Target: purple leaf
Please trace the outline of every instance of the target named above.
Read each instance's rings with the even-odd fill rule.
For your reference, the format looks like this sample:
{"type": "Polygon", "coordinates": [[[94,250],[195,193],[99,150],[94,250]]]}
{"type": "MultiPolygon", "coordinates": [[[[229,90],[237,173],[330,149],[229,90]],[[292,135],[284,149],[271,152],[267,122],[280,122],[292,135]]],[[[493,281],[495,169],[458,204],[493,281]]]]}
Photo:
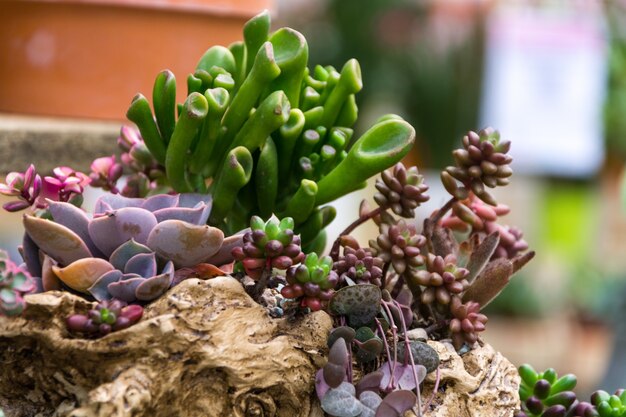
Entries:
{"type": "Polygon", "coordinates": [[[411,391],[400,390],[394,391],[387,395],[379,406],[377,411],[374,417],[402,417],[406,411],[410,410],[415,405],[416,397],[411,391]]]}
{"type": "Polygon", "coordinates": [[[199,226],[194,225],[177,220],[167,220],[155,226],[148,238],[147,246],[154,250],[157,254],[166,259],[172,260],[177,267],[190,267],[204,262],[217,252],[221,247],[224,237],[223,232],[219,229],[207,225],[199,226]]]}
{"type": "Polygon", "coordinates": [[[137,278],[131,278],[111,283],[107,287],[107,288],[112,297],[123,301],[130,302],[136,301],[137,299],[135,292],[138,286],[146,280],[139,277],[137,278]]]}
{"type": "Polygon", "coordinates": [[[123,275],[121,271],[116,269],[103,274],[88,290],[88,292],[93,295],[95,299],[99,301],[110,300],[112,297],[108,290],[108,285],[111,283],[116,282],[121,280],[123,275]]]}
{"type": "Polygon", "coordinates": [[[381,381],[384,375],[382,371],[379,370],[374,372],[369,373],[362,377],[358,384],[356,386],[356,393],[359,397],[363,392],[368,391],[378,391],[381,383],[381,381]]]}
{"type": "Polygon", "coordinates": [[[371,391],[364,391],[358,397],[363,407],[362,414],[358,417],[375,417],[376,410],[377,410],[382,402],[382,398],[376,393],[371,391]]]}
{"type": "Polygon", "coordinates": [[[90,220],[86,213],[74,205],[69,203],[49,200],[47,200],[49,210],[55,222],[67,227],[79,236],[86,244],[93,256],[98,257],[104,257],[100,251],[95,245],[89,235],[88,227],[90,220]]]}
{"type": "MultiPolygon", "coordinates": [[[[384,362],[379,369],[383,374],[379,387],[382,391],[390,385],[391,375],[389,366],[390,362],[393,367],[395,363],[394,378],[395,386],[402,389],[411,390],[416,387],[412,366],[410,364],[404,365],[400,363],[391,361],[389,362],[384,362]]],[[[418,383],[422,382],[426,376],[427,372],[425,367],[421,365],[415,365],[415,369],[418,379],[418,383]]]]}
{"type": "Polygon", "coordinates": [[[324,411],[329,414],[338,417],[355,417],[360,415],[363,410],[363,406],[354,396],[355,393],[353,384],[343,382],[338,388],[329,390],[321,401],[321,406],[324,411]]]}
{"type": "Polygon", "coordinates": [[[172,283],[173,274],[162,274],[144,280],[136,289],[135,292],[137,299],[144,301],[153,300],[166,292],[170,287],[171,281],[172,283]]]}
{"type": "Polygon", "coordinates": [[[92,220],[89,225],[89,234],[96,245],[106,256],[110,256],[115,249],[124,243],[132,239],[139,243],[144,244],[146,243],[151,230],[157,225],[157,221],[153,213],[143,209],[134,207],[120,209],[107,215],[92,220]]]}
{"type": "Polygon", "coordinates": [[[42,271],[42,267],[39,255],[39,248],[26,232],[23,237],[23,241],[20,253],[21,253],[22,257],[31,276],[36,277],[41,276],[42,271]]]}
{"type": "Polygon", "coordinates": [[[31,216],[24,215],[23,222],[26,232],[38,247],[62,265],[68,265],[80,259],[93,257],[87,246],[79,236],[68,228],[64,226],[48,220],[31,216]]]}
{"type": "Polygon", "coordinates": [[[168,208],[177,207],[179,202],[179,195],[160,194],[153,196],[146,199],[144,203],[140,207],[151,212],[154,212],[161,209],[168,208]]]}
{"type": "Polygon", "coordinates": [[[20,200],[15,200],[17,201],[13,201],[6,203],[2,206],[4,210],[8,211],[9,212],[15,212],[26,209],[27,208],[31,206],[31,204],[26,201],[20,200]]]}
{"type": "Polygon", "coordinates": [[[95,215],[101,215],[113,210],[116,210],[128,207],[139,207],[143,204],[145,200],[141,198],[128,198],[118,194],[105,194],[96,201],[94,211],[95,215]]]}
{"type": "Polygon", "coordinates": [[[315,383],[316,393],[318,397],[320,400],[324,397],[326,393],[330,388],[330,387],[326,382],[324,379],[323,374],[323,368],[319,369],[316,373],[315,383]]]}
{"type": "Polygon", "coordinates": [[[121,270],[121,271],[125,270],[126,265],[129,260],[136,255],[143,253],[153,253],[151,249],[144,245],[138,243],[133,239],[132,239],[118,247],[111,255],[109,259],[110,263],[117,269],[121,270]]]}
{"type": "Polygon", "coordinates": [[[210,208],[205,205],[192,208],[171,207],[160,209],[153,212],[159,222],[162,222],[166,220],[179,220],[196,225],[201,225],[205,224],[209,216],[210,208]]]}
{"type": "Polygon", "coordinates": [[[323,367],[324,374],[323,372],[324,379],[331,388],[336,388],[343,382],[346,376],[346,370],[348,365],[349,357],[347,347],[344,338],[340,338],[335,341],[329,352],[328,363],[323,367]]]}
{"type": "Polygon", "coordinates": [[[239,246],[243,246],[243,232],[240,233],[226,237],[225,237],[219,250],[214,254],[208,258],[205,262],[215,265],[223,265],[234,261],[232,254],[232,249],[239,246]]]}
{"type": "Polygon", "coordinates": [[[195,207],[201,203],[209,207],[209,210],[212,205],[212,197],[210,194],[190,193],[184,193],[179,195],[179,200],[178,207],[186,207],[191,208],[195,207]]]}
{"type": "Polygon", "coordinates": [[[127,262],[123,271],[125,273],[133,273],[145,278],[153,277],[157,272],[157,267],[156,258],[154,253],[141,253],[134,256],[127,262]]]}

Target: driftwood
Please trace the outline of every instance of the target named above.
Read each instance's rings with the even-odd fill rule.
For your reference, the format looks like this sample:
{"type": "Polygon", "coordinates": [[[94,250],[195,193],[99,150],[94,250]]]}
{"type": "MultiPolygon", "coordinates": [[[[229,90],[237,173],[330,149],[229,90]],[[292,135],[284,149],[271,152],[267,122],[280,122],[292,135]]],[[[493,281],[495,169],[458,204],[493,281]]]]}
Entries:
{"type": "Polygon", "coordinates": [[[332,324],[329,316],[322,312],[308,315],[294,323],[270,318],[265,309],[253,302],[236,279],[221,277],[206,281],[192,279],[184,281],[145,309],[144,318],[136,325],[96,340],[74,339],[66,329],[63,319],[73,312],[88,310],[91,304],[69,293],[55,292],[27,296],[28,307],[21,318],[0,318],[0,406],[8,417],[92,417],[251,416],[308,417],[312,407],[311,394],[314,390],[314,374],[325,362],[326,340],[332,324]]]}

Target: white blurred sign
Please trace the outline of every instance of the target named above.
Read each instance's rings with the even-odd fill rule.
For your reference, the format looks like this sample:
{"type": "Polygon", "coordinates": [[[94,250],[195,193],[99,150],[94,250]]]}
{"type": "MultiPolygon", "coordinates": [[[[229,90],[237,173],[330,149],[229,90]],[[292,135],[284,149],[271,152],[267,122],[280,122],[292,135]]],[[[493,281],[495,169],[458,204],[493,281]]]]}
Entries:
{"type": "Polygon", "coordinates": [[[581,177],[594,174],[602,163],[604,153],[602,119],[602,108],[605,94],[606,66],[606,48],[602,15],[598,8],[588,7],[584,9],[542,9],[524,6],[498,9],[488,20],[486,62],[482,114],[483,127],[489,125],[498,129],[504,138],[512,141],[513,168],[517,172],[581,177]]]}

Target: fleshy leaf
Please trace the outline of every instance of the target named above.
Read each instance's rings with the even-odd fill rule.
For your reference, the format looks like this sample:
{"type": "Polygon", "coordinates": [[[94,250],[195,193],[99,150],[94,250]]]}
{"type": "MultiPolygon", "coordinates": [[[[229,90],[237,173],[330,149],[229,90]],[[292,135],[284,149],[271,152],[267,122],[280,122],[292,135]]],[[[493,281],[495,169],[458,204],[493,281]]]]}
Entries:
{"type": "Polygon", "coordinates": [[[500,236],[498,232],[493,232],[482,240],[480,244],[475,247],[471,254],[466,267],[469,271],[469,274],[466,278],[470,285],[474,280],[483,270],[491,258],[497,247],[500,240],[500,236]]]}
{"type": "Polygon", "coordinates": [[[111,283],[107,287],[108,290],[112,297],[128,302],[132,302],[137,300],[135,291],[138,286],[146,280],[140,277],[135,278],[131,278],[111,283]]]}
{"type": "Polygon", "coordinates": [[[170,287],[171,281],[172,283],[173,274],[164,273],[144,280],[135,290],[135,294],[138,300],[147,301],[155,299],[166,292],[170,287]]]}
{"type": "Polygon", "coordinates": [[[107,272],[115,269],[110,263],[105,260],[98,258],[86,258],[80,259],[63,268],[52,266],[53,271],[61,281],[73,289],[80,292],[85,292],[95,283],[98,278],[107,272]]]}
{"type": "Polygon", "coordinates": [[[245,229],[237,234],[225,237],[219,250],[204,262],[219,266],[230,263],[234,261],[232,254],[232,250],[236,247],[243,245],[243,233],[250,229],[245,229]]]}
{"type": "Polygon", "coordinates": [[[324,368],[320,369],[316,372],[316,376],[315,383],[316,393],[319,399],[321,400],[330,389],[330,387],[326,382],[324,379],[323,374],[323,369],[324,368]]]}
{"type": "Polygon", "coordinates": [[[321,401],[321,406],[324,411],[329,414],[338,417],[355,417],[360,415],[363,409],[363,407],[353,394],[355,394],[354,385],[344,382],[337,388],[329,390],[321,401]]]}
{"type": "Polygon", "coordinates": [[[203,205],[199,205],[193,208],[177,207],[171,207],[160,209],[154,212],[154,214],[158,222],[162,222],[166,220],[178,220],[197,225],[205,224],[208,219],[210,211],[210,207],[203,205]]]}
{"type": "Polygon", "coordinates": [[[350,327],[346,326],[339,326],[341,327],[334,328],[329,335],[328,340],[328,347],[332,347],[335,342],[338,338],[343,338],[348,346],[350,345],[354,339],[356,335],[355,330],[350,327]]]}
{"type": "Polygon", "coordinates": [[[349,357],[347,347],[344,339],[340,338],[335,341],[329,352],[328,362],[323,369],[323,374],[325,382],[332,388],[336,388],[345,380],[349,357]]]}
{"type": "Polygon", "coordinates": [[[94,211],[95,215],[101,215],[113,210],[118,210],[123,208],[132,207],[139,207],[143,204],[145,200],[141,198],[130,198],[122,196],[118,194],[105,194],[96,200],[94,211]]]}
{"type": "Polygon", "coordinates": [[[93,256],[97,257],[101,257],[102,255],[89,236],[88,227],[90,220],[86,213],[82,210],[74,205],[66,202],[55,201],[47,199],[48,207],[54,221],[59,224],[65,226],[77,234],[86,244],[93,256]]]}
{"type": "Polygon", "coordinates": [[[381,381],[384,375],[382,371],[379,370],[374,372],[369,373],[362,377],[356,386],[356,395],[360,397],[363,392],[368,391],[378,391],[380,386],[381,381]]]}
{"type": "Polygon", "coordinates": [[[220,249],[224,236],[221,230],[207,225],[199,226],[194,225],[177,220],[167,220],[159,224],[153,229],[148,238],[147,246],[154,250],[157,254],[166,259],[173,261],[176,267],[184,267],[193,266],[206,261],[220,249]]]}
{"type": "Polygon", "coordinates": [[[127,262],[123,271],[125,273],[133,273],[145,278],[153,277],[157,272],[157,266],[156,257],[154,253],[141,253],[134,256],[127,262]]]}
{"type": "Polygon", "coordinates": [[[53,265],[56,265],[55,261],[47,255],[45,253],[43,256],[41,276],[42,284],[42,288],[44,291],[61,290],[62,288],[61,282],[57,276],[54,272],[52,268],[53,265]]]}
{"type": "Polygon", "coordinates": [[[95,219],[90,222],[89,227],[89,234],[96,245],[106,256],[110,256],[115,249],[124,243],[132,239],[141,244],[145,244],[152,229],[157,225],[157,221],[153,213],[143,209],[134,207],[120,209],[116,211],[95,219]]]}
{"type": "Polygon", "coordinates": [[[381,296],[381,291],[378,286],[370,284],[359,284],[353,286],[345,287],[334,293],[330,301],[329,306],[330,312],[336,315],[342,315],[347,316],[350,326],[356,327],[365,325],[371,322],[377,314],[380,308],[381,296]]]}
{"type": "MultiPolygon", "coordinates": [[[[384,362],[379,369],[383,374],[380,384],[380,389],[388,388],[391,378],[389,366],[390,363],[393,367],[395,363],[394,380],[399,388],[409,390],[415,389],[416,386],[415,381],[415,377],[412,366],[410,364],[404,365],[399,362],[392,362],[384,362]]],[[[418,379],[418,383],[421,383],[427,375],[426,368],[421,365],[415,365],[415,369],[418,379]]]]}
{"type": "Polygon", "coordinates": [[[26,232],[38,247],[42,251],[50,256],[62,265],[68,265],[82,258],[91,258],[92,255],[87,246],[79,236],[68,228],[55,222],[31,216],[24,215],[23,222],[26,232]]]}
{"type": "Polygon", "coordinates": [[[391,392],[387,395],[379,406],[377,411],[374,417],[402,417],[406,411],[410,410],[415,405],[416,397],[411,391],[401,390],[391,392]]]}
{"type": "Polygon", "coordinates": [[[133,239],[132,239],[118,247],[111,255],[109,259],[110,263],[117,269],[124,272],[127,262],[134,256],[142,253],[146,254],[153,253],[151,249],[144,245],[138,243],[133,239]]]}
{"type": "Polygon", "coordinates": [[[110,300],[112,297],[108,290],[108,285],[111,283],[116,282],[121,280],[123,275],[121,271],[117,269],[115,269],[102,275],[87,291],[98,301],[110,300]]]}
{"type": "Polygon", "coordinates": [[[376,411],[382,402],[382,398],[376,393],[371,391],[363,391],[359,396],[360,401],[363,406],[363,410],[359,417],[375,417],[376,411]]]}
{"type": "Polygon", "coordinates": [[[513,273],[513,266],[510,260],[503,258],[499,258],[488,263],[481,273],[463,295],[463,301],[474,301],[480,304],[482,309],[501,292],[508,283],[513,273]]]}
{"type": "Polygon", "coordinates": [[[23,240],[20,252],[28,270],[32,277],[36,277],[41,276],[42,270],[42,265],[40,259],[39,252],[39,248],[29,235],[26,232],[23,237],[23,240]]]}
{"type": "Polygon", "coordinates": [[[384,347],[382,342],[379,338],[374,336],[374,337],[370,339],[359,345],[356,353],[356,357],[361,363],[365,363],[370,362],[376,360],[378,356],[382,353],[384,347]]]}
{"type": "Polygon", "coordinates": [[[157,194],[159,195],[152,196],[146,199],[144,203],[140,207],[152,212],[166,208],[170,208],[178,206],[179,200],[179,194],[169,195],[171,194],[157,194]]]}

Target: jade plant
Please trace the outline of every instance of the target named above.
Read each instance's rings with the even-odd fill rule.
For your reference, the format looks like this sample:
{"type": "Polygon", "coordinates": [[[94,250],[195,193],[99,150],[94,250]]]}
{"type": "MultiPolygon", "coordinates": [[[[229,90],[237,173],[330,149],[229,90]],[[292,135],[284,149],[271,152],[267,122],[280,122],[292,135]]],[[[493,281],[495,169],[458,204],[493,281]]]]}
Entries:
{"type": "Polygon", "coordinates": [[[361,70],[357,61],[351,58],[341,69],[318,65],[308,68],[308,45],[303,35],[289,27],[270,32],[270,14],[266,11],[251,19],[243,28],[243,42],[236,42],[227,47],[213,46],[201,57],[194,72],[186,78],[187,97],[182,105],[175,102],[178,86],[173,72],[166,70],[156,75],[151,102],[142,94],[135,95],[126,115],[138,128],[138,132],[129,127],[123,127],[118,143],[123,153],[120,161],[112,157],[102,158],[92,165],[92,185],[131,197],[142,197],[160,192],[207,193],[213,196],[213,207],[208,222],[230,234],[246,228],[251,217],[255,215],[267,220],[274,214],[280,218],[291,217],[294,221],[294,232],[301,235],[302,244],[308,251],[322,252],[325,239],[324,228],[335,216],[334,209],[324,205],[343,195],[365,186],[365,180],[399,161],[413,146],[415,129],[396,115],[383,117],[360,137],[354,135],[353,126],[359,116],[355,96],[362,88],[361,70]],[[125,186],[119,188],[117,184],[123,166],[131,172],[125,186]]]}
{"type": "Polygon", "coordinates": [[[602,390],[595,391],[591,396],[590,402],[579,401],[576,394],[573,390],[576,386],[577,379],[575,375],[569,374],[559,377],[554,369],[549,368],[543,372],[536,372],[530,365],[526,364],[518,368],[521,379],[521,384],[519,390],[521,402],[521,409],[516,412],[515,417],[626,417],[626,393],[623,389],[619,389],[612,395],[602,390]]]}

